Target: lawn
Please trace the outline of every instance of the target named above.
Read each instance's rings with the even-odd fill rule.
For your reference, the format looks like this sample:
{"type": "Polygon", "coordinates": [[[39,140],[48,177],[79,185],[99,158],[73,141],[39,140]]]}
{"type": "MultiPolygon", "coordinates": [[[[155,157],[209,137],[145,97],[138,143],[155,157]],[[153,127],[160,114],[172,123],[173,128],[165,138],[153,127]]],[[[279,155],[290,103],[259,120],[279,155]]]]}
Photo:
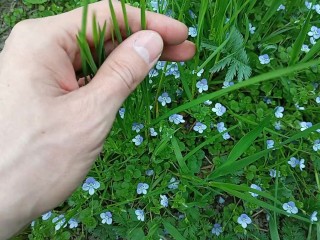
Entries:
{"type": "MultiPolygon", "coordinates": [[[[320,3],[316,1],[253,0],[146,0],[147,10],[168,15],[185,23],[189,28],[189,39],[197,45],[197,53],[192,60],[185,62],[158,62],[141,85],[127,100],[119,111],[116,121],[92,169],[84,181],[68,200],[58,207],[34,220],[16,239],[129,239],[133,240],[150,239],[223,239],[320,240],[320,225],[317,214],[320,210],[320,57],[320,3]]],[[[1,6],[0,41],[18,21],[28,18],[44,17],[68,11],[85,3],[77,0],[27,0],[16,4],[9,1],[1,6]]],[[[132,6],[143,6],[144,1],[126,0],[132,6]]],[[[84,61],[85,68],[90,70],[91,65],[84,61]]],[[[85,74],[94,76],[93,71],[85,74]]]]}

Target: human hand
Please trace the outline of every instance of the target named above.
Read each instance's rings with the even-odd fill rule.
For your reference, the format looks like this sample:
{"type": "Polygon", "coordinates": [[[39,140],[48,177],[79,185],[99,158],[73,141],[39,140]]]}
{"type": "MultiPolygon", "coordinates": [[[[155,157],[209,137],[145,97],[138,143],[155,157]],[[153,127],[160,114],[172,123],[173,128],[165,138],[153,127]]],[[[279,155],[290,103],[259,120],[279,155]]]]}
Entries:
{"type": "MultiPolygon", "coordinates": [[[[42,213],[52,209],[67,198],[79,185],[87,173],[102,148],[104,140],[111,127],[118,110],[124,100],[144,78],[160,56],[165,60],[182,61],[191,58],[195,51],[194,45],[186,40],[188,32],[185,25],[168,17],[153,13],[147,13],[147,31],[140,31],[140,10],[132,7],[127,7],[129,21],[133,34],[114,50],[89,84],[80,88],[74,72],[81,68],[81,61],[76,39],[81,24],[82,8],[62,15],[34,20],[28,20],[18,24],[13,30],[0,57],[0,147],[1,151],[0,166],[0,239],[9,237],[42,213]]],[[[107,20],[107,29],[111,29],[109,9],[107,1],[89,5],[89,21],[94,11],[101,25],[107,20]]],[[[115,0],[114,5],[121,29],[125,32],[125,28],[120,4],[115,0]]],[[[106,32],[106,49],[112,48],[111,33],[106,32]]],[[[93,39],[90,20],[87,35],[88,42],[93,46],[93,39]]]]}

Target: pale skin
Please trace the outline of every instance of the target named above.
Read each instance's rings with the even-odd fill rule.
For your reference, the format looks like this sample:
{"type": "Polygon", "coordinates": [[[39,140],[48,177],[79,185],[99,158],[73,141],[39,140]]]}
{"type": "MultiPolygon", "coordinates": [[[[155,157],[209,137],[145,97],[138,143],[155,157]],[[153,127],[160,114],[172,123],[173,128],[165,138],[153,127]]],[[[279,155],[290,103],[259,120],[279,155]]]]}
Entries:
{"type": "MultiPolygon", "coordinates": [[[[130,26],[134,34],[113,50],[96,75],[88,85],[80,88],[75,72],[81,69],[79,49],[76,42],[76,36],[81,26],[82,8],[58,16],[21,22],[13,30],[6,43],[3,51],[0,55],[0,201],[0,239],[6,239],[14,235],[33,220],[45,212],[51,210],[61,203],[81,184],[101,150],[104,141],[123,102],[143,79],[159,58],[164,60],[183,61],[192,58],[195,52],[195,45],[187,40],[188,30],[185,25],[168,17],[153,13],[147,13],[147,31],[140,31],[140,10],[132,7],[127,8],[130,26]]],[[[107,0],[90,5],[87,38],[92,45],[91,17],[95,11],[101,26],[106,19],[110,30],[110,16],[107,0]]],[[[121,9],[118,1],[114,1],[115,8],[120,27],[125,32],[121,9]]],[[[110,39],[112,33],[106,32],[106,49],[113,49],[110,39]]]]}

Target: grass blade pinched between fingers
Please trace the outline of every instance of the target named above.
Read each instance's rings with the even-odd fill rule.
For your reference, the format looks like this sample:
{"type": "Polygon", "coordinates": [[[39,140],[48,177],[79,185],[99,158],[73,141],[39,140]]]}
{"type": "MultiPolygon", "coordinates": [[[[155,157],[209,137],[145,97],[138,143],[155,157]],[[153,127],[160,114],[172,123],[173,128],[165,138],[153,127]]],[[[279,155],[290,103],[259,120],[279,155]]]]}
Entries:
{"type": "Polygon", "coordinates": [[[121,0],[122,12],[123,12],[124,20],[126,31],[126,37],[129,37],[131,34],[131,30],[128,22],[128,18],[126,9],[125,0],[121,0]]]}
{"type": "Polygon", "coordinates": [[[145,0],[140,0],[141,16],[141,28],[142,30],[146,30],[147,29],[146,14],[146,4],[145,0]]]}
{"type": "Polygon", "coordinates": [[[112,0],[109,0],[109,5],[111,16],[113,27],[114,32],[116,37],[119,44],[123,41],[120,29],[113,5],[112,0]]]}

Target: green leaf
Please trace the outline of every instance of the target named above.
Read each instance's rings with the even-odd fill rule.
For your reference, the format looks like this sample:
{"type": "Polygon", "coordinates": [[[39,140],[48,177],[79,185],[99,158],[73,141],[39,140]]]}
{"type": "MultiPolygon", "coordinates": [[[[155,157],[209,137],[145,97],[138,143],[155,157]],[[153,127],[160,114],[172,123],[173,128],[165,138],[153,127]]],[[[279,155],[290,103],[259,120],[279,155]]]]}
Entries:
{"type": "Polygon", "coordinates": [[[178,230],[168,222],[164,221],[163,220],[163,224],[165,228],[169,233],[175,240],[186,240],[186,238],[184,238],[178,230]]]}
{"type": "Polygon", "coordinates": [[[109,5],[111,16],[112,21],[113,25],[113,29],[114,29],[117,40],[119,44],[123,41],[120,29],[117,18],[115,12],[113,4],[113,1],[111,0],[109,0],[109,5]]]}
{"type": "Polygon", "coordinates": [[[280,240],[279,234],[278,231],[278,227],[276,221],[276,219],[271,216],[269,221],[269,225],[271,240],[280,240]]]}
{"type": "Polygon", "coordinates": [[[23,0],[23,2],[31,4],[42,4],[48,1],[49,0],[23,0]]]}
{"type": "Polygon", "coordinates": [[[187,165],[186,164],[181,152],[177,139],[173,136],[171,140],[174,152],[178,163],[182,171],[182,173],[189,173],[190,171],[187,165]]]}

